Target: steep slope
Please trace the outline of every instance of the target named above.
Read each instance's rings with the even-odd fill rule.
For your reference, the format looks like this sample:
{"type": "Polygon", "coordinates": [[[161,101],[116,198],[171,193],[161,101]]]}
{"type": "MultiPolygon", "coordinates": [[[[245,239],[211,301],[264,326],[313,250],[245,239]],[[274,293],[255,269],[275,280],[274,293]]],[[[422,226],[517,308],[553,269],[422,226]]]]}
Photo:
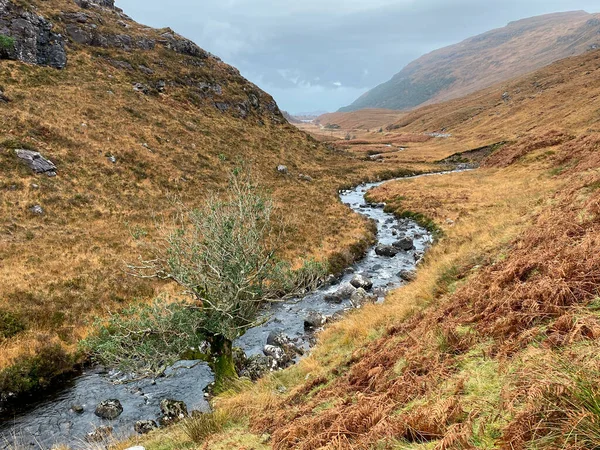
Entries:
{"type": "Polygon", "coordinates": [[[389,81],[364,94],[351,105],[339,110],[344,112],[367,108],[382,108],[404,110],[426,104],[435,103],[463,96],[494,84],[529,72],[566,57],[577,55],[600,46],[600,15],[579,11],[545,15],[513,22],[504,27],[468,39],[460,43],[430,53],[411,63],[389,81]]]}
{"type": "Polygon", "coordinates": [[[210,192],[224,188],[230,172],[244,162],[272,193],[285,221],[283,256],[294,262],[299,257],[333,258],[341,263],[357,255],[370,237],[368,223],[349,213],[336,199],[339,184],[355,182],[374,170],[334,153],[287,123],[271,96],[240,76],[237,70],[168,29],[157,30],[135,23],[109,1],[68,0],[0,1],[0,280],[0,370],[0,389],[0,399],[47,383],[52,376],[71,367],[72,360],[63,351],[74,349],[94,317],[119,308],[134,299],[145,300],[172,290],[169,286],[127,276],[124,264],[135,261],[144,250],[139,243],[156,235],[155,221],[176,211],[175,199],[193,208],[210,192]],[[281,163],[289,168],[286,174],[276,170],[281,163]]]}
{"type": "Polygon", "coordinates": [[[600,441],[600,392],[598,388],[600,339],[600,260],[597,249],[600,238],[600,114],[600,51],[560,61],[528,76],[453,101],[420,109],[403,119],[399,130],[426,133],[444,125],[451,136],[428,141],[420,149],[427,154],[429,145],[441,155],[500,142],[477,171],[393,181],[370,193],[371,201],[386,201],[388,210],[434,224],[444,232],[418,269],[414,281],[388,295],[384,304],[366,306],[323,331],[313,352],[297,366],[217,399],[218,423],[209,436],[188,432],[203,423],[200,419],[167,433],[155,433],[144,442],[148,448],[227,448],[224,442],[279,449],[432,449],[479,448],[594,449],[600,441]],[[508,89],[511,99],[501,97],[508,89]]]}

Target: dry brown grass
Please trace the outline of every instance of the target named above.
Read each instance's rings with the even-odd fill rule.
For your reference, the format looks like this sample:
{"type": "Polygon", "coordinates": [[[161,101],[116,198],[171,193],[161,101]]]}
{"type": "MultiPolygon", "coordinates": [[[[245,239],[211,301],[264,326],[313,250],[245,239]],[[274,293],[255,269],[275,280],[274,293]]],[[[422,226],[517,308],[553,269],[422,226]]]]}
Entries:
{"type": "MultiPolygon", "coordinates": [[[[118,308],[135,299],[146,300],[171,287],[129,277],[124,271],[125,263],[134,261],[141,252],[140,241],[154,238],[156,215],[167,217],[174,211],[173,195],[191,207],[200,203],[208,192],[224,188],[228,173],[245,160],[252,168],[260,183],[271,191],[285,219],[285,246],[281,255],[292,261],[309,257],[346,263],[372,238],[369,224],[337,201],[337,189],[399,168],[395,165],[362,162],[326,148],[287,123],[280,124],[267,109],[251,110],[246,118],[239,117],[233,107],[225,114],[213,106],[215,101],[237,102],[247,98],[248,92],[255,92],[264,106],[273,100],[227,65],[215,59],[204,60],[200,66],[190,64],[190,59],[160,47],[149,51],[94,48],[72,45],[68,48],[68,67],[62,71],[3,60],[0,70],[0,86],[13,101],[3,105],[0,120],[0,278],[0,310],[7,310],[23,319],[26,330],[9,339],[1,339],[0,370],[18,358],[35,352],[39,342],[58,340],[67,348],[73,350],[93,317],[118,308]],[[33,148],[58,165],[58,177],[36,176],[14,156],[14,148],[33,148]],[[133,90],[132,83],[141,82],[153,86],[158,80],[166,80],[166,92],[144,95],[133,90]],[[203,97],[193,85],[202,81],[219,82],[224,93],[203,97]],[[44,216],[33,215],[28,209],[37,203],[44,208],[44,216]],[[287,164],[290,174],[284,177],[276,172],[277,164],[287,164]],[[118,69],[111,60],[129,62],[133,70],[118,69]],[[314,181],[309,183],[298,178],[299,174],[310,175],[314,181]],[[142,64],[155,72],[151,75],[137,69],[142,64]],[[114,165],[107,156],[116,157],[114,165]]],[[[56,0],[37,4],[39,11],[56,23],[58,32],[64,24],[57,19],[60,11],[79,11],[72,1],[56,0]]],[[[123,33],[111,13],[104,10],[101,32],[123,33]]],[[[129,21],[128,34],[156,38],[159,32],[129,21]]]]}

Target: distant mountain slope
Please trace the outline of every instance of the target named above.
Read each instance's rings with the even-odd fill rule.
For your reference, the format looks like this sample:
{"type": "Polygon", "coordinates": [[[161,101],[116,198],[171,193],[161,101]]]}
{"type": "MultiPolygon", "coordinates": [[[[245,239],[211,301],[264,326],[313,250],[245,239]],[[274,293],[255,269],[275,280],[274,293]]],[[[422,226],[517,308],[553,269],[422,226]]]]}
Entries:
{"type": "Polygon", "coordinates": [[[492,85],[535,70],[558,60],[600,47],[600,14],[589,14],[583,11],[574,11],[540,16],[509,23],[506,27],[490,31],[457,44],[430,53],[411,63],[389,81],[376,87],[362,96],[349,106],[340,109],[341,113],[367,108],[382,108],[403,110],[460,97],[492,85]]]}

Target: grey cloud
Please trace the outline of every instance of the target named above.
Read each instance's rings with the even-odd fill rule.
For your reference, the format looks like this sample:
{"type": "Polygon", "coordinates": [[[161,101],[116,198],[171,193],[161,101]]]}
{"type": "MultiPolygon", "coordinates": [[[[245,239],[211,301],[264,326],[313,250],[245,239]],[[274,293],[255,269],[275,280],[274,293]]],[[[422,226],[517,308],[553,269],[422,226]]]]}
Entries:
{"type": "Polygon", "coordinates": [[[390,78],[412,60],[427,52],[503,25],[510,21],[550,12],[583,9],[592,12],[599,9],[596,0],[372,0],[307,0],[289,5],[279,0],[172,0],[167,7],[162,0],[116,0],[136,20],[154,26],[169,26],[240,69],[244,75],[274,95],[282,108],[293,111],[306,110],[334,110],[353,101],[361,93],[390,78]]]}

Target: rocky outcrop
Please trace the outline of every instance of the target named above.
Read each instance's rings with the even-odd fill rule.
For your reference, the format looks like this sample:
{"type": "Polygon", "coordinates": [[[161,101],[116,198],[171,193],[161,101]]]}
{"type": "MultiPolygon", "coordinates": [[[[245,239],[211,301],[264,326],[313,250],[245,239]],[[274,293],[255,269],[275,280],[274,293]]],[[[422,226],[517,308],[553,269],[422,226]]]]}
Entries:
{"type": "Polygon", "coordinates": [[[33,151],[24,149],[15,149],[16,156],[29,166],[36,174],[42,174],[44,173],[50,176],[55,176],[57,168],[51,161],[46,159],[38,152],[33,151]]]}
{"type": "Polygon", "coordinates": [[[54,25],[46,19],[7,0],[0,0],[0,55],[0,59],[8,59],[19,60],[27,63],[53,67],[62,70],[67,64],[67,57],[64,42],[62,35],[53,31],[54,25]]]}

